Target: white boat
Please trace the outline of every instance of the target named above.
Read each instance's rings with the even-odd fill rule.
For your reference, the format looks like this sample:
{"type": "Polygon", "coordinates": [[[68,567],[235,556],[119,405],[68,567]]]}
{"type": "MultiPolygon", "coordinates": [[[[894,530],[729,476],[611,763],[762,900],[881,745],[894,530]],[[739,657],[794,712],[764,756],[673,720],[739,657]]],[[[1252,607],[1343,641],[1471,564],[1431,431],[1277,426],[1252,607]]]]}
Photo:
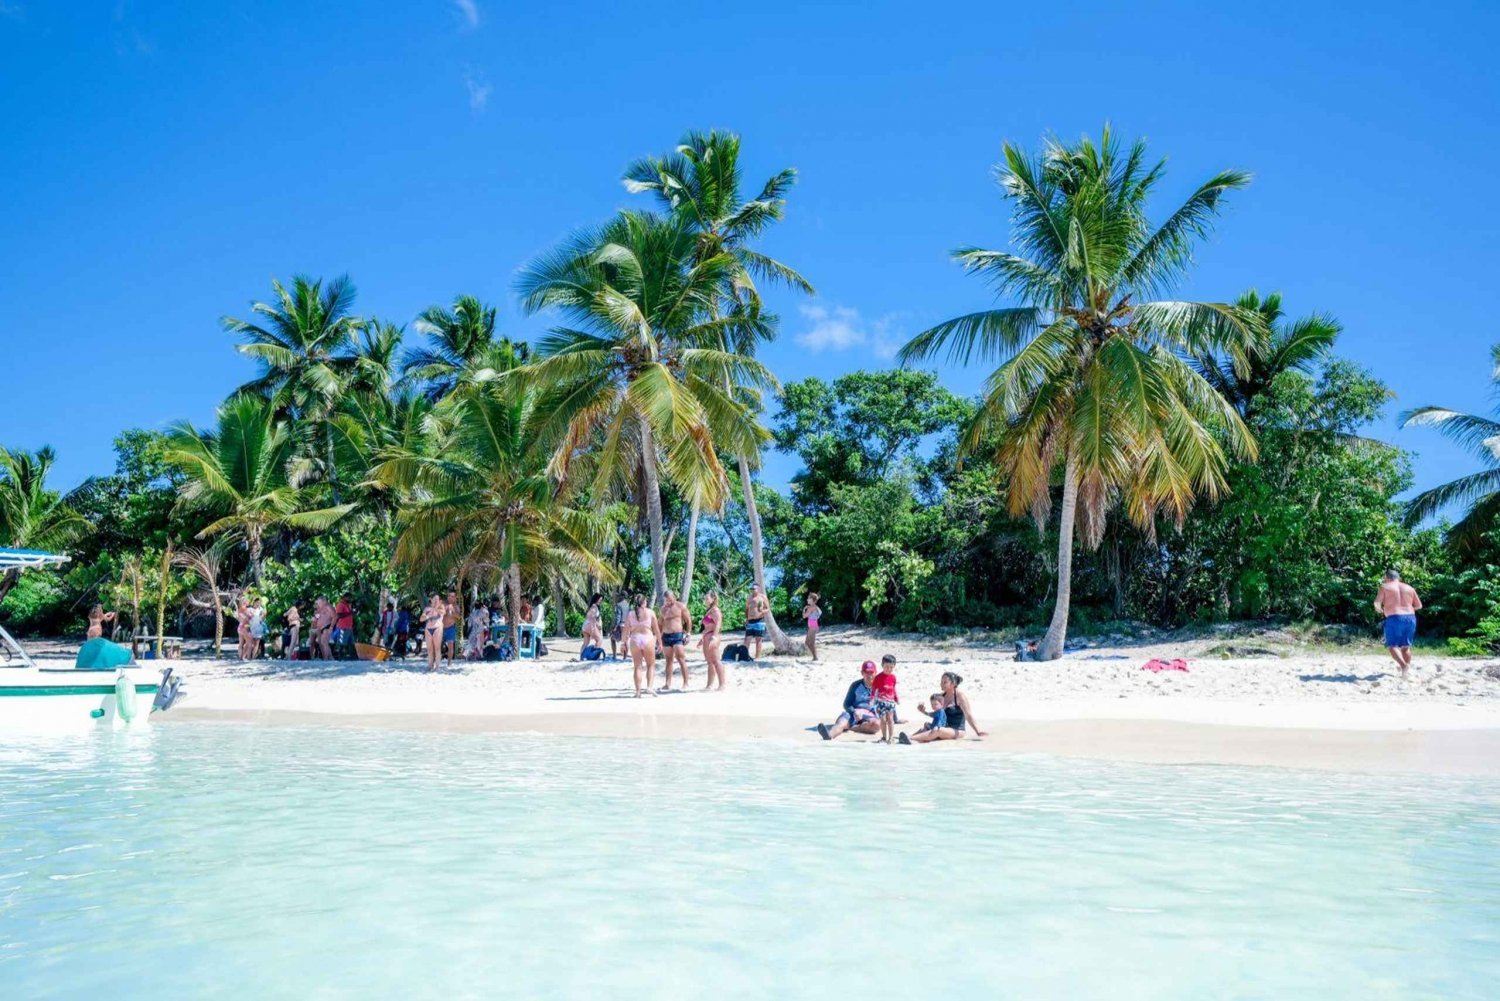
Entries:
{"type": "Polygon", "coordinates": [[[170,667],[161,671],[134,663],[111,671],[25,666],[0,670],[0,731],[146,724],[160,701],[170,706],[169,696],[175,698],[178,682],[170,667]]]}
{"type": "MultiPolygon", "coordinates": [[[[172,668],[157,669],[132,662],[103,670],[38,666],[18,641],[0,626],[0,718],[0,731],[38,728],[47,730],[77,726],[114,726],[147,722],[153,712],[168,709],[178,696],[179,682],[172,668]]],[[[68,556],[31,550],[0,548],[0,572],[59,565],[68,560],[68,556]]],[[[122,660],[129,652],[98,639],[85,644],[116,649],[122,660]]]]}

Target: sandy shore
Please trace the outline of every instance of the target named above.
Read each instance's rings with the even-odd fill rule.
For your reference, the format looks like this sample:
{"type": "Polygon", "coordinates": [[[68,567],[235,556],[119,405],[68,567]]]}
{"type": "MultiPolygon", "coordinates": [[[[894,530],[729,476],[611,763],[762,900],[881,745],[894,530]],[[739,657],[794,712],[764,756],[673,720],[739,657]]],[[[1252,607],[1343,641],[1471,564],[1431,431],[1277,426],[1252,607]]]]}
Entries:
{"type": "Polygon", "coordinates": [[[773,657],[756,664],[731,665],[727,692],[701,692],[705,670],[693,650],[691,690],[634,699],[629,662],[578,662],[576,641],[558,640],[541,662],[463,664],[429,674],[422,663],[180,661],[189,697],[169,718],[348,724],[624,736],[703,736],[822,743],[808,727],[833,718],[861,660],[896,654],[906,718],[920,722],[915,705],[935,690],[942,671],[957,670],[988,740],[969,740],[952,749],[1047,753],[1144,761],[1203,762],[1500,775],[1500,681],[1486,673],[1490,662],[1421,657],[1411,680],[1402,682],[1382,652],[1256,647],[1259,656],[1220,657],[1224,644],[1208,638],[1169,643],[1119,642],[1078,650],[1056,663],[1015,663],[1008,648],[961,641],[940,642],[840,628],[827,630],[820,643],[823,659],[773,657]],[[1151,657],[1186,657],[1189,671],[1156,674],[1140,668],[1151,657]]]}

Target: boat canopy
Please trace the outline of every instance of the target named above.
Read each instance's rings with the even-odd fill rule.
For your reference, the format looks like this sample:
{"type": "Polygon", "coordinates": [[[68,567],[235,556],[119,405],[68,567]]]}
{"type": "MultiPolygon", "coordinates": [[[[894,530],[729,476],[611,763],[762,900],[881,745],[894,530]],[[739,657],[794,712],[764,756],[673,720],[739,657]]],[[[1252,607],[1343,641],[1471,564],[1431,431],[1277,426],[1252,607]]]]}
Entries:
{"type": "Polygon", "coordinates": [[[70,558],[65,555],[49,553],[43,551],[0,547],[0,572],[56,565],[67,562],[70,558]]]}

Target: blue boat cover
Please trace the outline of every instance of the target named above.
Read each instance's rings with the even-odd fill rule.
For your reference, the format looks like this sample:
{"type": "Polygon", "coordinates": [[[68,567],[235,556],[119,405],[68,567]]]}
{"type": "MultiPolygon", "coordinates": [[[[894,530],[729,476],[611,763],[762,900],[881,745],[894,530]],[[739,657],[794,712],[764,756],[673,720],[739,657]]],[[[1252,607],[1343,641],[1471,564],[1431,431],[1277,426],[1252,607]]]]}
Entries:
{"type": "Polygon", "coordinates": [[[75,662],[75,668],[79,670],[98,671],[110,671],[133,663],[130,648],[97,636],[86,641],[80,649],[75,662]]]}

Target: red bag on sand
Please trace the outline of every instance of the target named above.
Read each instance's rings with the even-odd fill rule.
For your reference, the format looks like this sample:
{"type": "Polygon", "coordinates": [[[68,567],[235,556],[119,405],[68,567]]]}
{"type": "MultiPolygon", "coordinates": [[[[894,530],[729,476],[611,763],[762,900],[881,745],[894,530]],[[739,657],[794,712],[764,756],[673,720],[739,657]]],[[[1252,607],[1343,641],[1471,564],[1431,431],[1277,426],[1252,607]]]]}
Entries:
{"type": "Polygon", "coordinates": [[[1175,671],[1188,672],[1187,661],[1181,658],[1175,658],[1169,662],[1158,658],[1154,658],[1143,665],[1142,669],[1158,673],[1165,671],[1175,671]]]}

